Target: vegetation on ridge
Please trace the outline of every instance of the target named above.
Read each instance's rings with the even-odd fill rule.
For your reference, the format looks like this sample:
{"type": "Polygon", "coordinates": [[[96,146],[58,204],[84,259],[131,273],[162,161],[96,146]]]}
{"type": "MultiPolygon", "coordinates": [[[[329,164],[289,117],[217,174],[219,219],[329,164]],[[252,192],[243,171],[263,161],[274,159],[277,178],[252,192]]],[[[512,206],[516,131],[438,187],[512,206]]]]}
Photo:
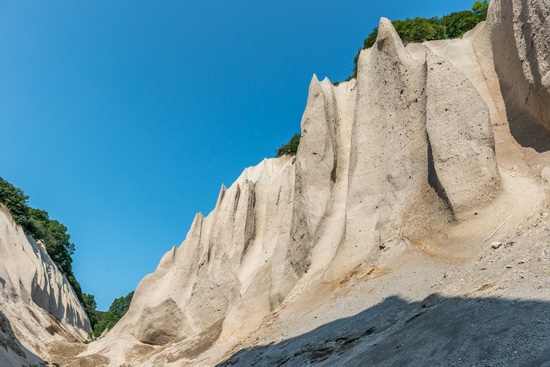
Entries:
{"type": "Polygon", "coordinates": [[[285,155],[289,155],[293,156],[296,155],[300,140],[301,134],[297,133],[286,143],[280,146],[276,151],[276,157],[280,157],[285,155]]]}
{"type": "Polygon", "coordinates": [[[68,280],[80,301],[84,303],[81,287],[74,275],[72,267],[72,255],[75,249],[74,245],[70,240],[70,236],[67,232],[67,228],[63,224],[56,220],[50,219],[49,215],[46,211],[30,207],[27,202],[29,198],[21,189],[14,186],[4,179],[0,177],[0,203],[2,203],[7,207],[16,223],[20,225],[24,230],[34,238],[41,241],[44,245],[48,254],[68,280]]]}
{"type": "MultiPolygon", "coordinates": [[[[475,1],[471,9],[452,13],[442,17],[424,18],[418,17],[392,21],[394,27],[405,44],[413,42],[421,42],[433,40],[460,38],[468,31],[472,29],[480,22],[486,20],[489,3],[487,0],[475,1]]],[[[348,81],[357,76],[357,65],[360,53],[363,50],[372,47],[376,41],[378,33],[378,26],[364,39],[363,46],[358,51],[354,59],[354,65],[352,75],[345,79],[348,81]]]]}
{"type": "MultiPolygon", "coordinates": [[[[424,18],[418,17],[392,21],[394,27],[405,44],[413,42],[420,42],[434,40],[460,38],[468,31],[472,29],[480,22],[485,20],[487,16],[489,0],[474,1],[471,9],[452,13],[442,17],[424,18]]],[[[376,41],[378,34],[378,26],[365,38],[362,46],[358,51],[354,59],[354,65],[351,75],[344,80],[348,81],[357,77],[357,65],[360,53],[363,50],[372,47],[376,41]]],[[[296,155],[300,139],[300,134],[295,134],[287,143],[280,146],[276,151],[276,157],[280,157],[284,155],[296,155]]],[[[334,85],[340,84],[336,81],[334,85]]]]}
{"type": "Polygon", "coordinates": [[[100,336],[106,330],[112,329],[117,322],[125,315],[128,310],[135,291],[133,291],[124,297],[120,297],[114,300],[108,310],[109,311],[104,312],[96,310],[96,305],[95,296],[86,294],[83,296],[87,299],[87,311],[90,316],[90,320],[93,328],[93,336],[96,338],[100,336]]]}

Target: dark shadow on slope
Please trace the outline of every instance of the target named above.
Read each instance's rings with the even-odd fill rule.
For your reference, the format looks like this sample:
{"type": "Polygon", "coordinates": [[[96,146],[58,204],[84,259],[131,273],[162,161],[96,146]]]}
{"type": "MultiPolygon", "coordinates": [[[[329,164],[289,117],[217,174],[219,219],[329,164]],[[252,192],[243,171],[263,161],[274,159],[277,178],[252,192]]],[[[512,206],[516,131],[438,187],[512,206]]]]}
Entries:
{"type": "Polygon", "coordinates": [[[312,365],[335,366],[531,366],[550,366],[550,303],[537,301],[521,301],[493,298],[447,298],[432,294],[421,302],[408,302],[398,297],[391,297],[357,315],[327,323],[307,333],[278,343],[239,351],[217,366],[308,366],[312,365]]]}
{"type": "Polygon", "coordinates": [[[533,148],[537,152],[542,153],[550,150],[550,131],[545,127],[540,124],[538,120],[520,110],[512,111],[513,107],[509,107],[513,104],[509,102],[507,107],[510,112],[509,125],[511,134],[514,138],[521,146],[533,148]]]}
{"type": "Polygon", "coordinates": [[[445,204],[454,219],[454,210],[446,193],[444,188],[439,179],[437,172],[435,168],[435,163],[433,157],[433,153],[432,149],[431,142],[428,135],[427,143],[428,141],[427,147],[428,169],[428,182],[431,187],[435,190],[438,196],[445,204]]]}
{"type": "Polygon", "coordinates": [[[19,341],[15,335],[9,321],[5,315],[0,310],[0,366],[18,366],[24,363],[24,366],[45,366],[48,364],[24,347],[19,341]]]}

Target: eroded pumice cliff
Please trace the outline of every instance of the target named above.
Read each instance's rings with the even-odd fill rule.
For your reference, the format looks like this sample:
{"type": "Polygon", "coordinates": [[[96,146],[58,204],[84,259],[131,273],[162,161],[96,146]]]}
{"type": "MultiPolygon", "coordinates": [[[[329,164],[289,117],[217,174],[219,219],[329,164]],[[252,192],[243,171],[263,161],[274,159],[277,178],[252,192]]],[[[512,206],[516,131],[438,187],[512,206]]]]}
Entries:
{"type": "Polygon", "coordinates": [[[73,363],[92,355],[108,358],[103,365],[123,366],[304,365],[424,365],[428,363],[451,365],[536,363],[550,360],[547,325],[536,320],[550,316],[550,274],[544,269],[550,250],[543,234],[550,228],[547,218],[548,182],[541,178],[550,146],[534,132],[548,133],[549,22],[550,2],[526,0],[494,0],[487,20],[460,39],[404,45],[389,20],[382,18],[375,46],[360,53],[357,78],[337,86],[313,76],[301,125],[301,142],[296,157],[269,159],[246,170],[229,189],[222,186],[215,209],[206,218],[198,213],[184,243],[164,256],[155,272],[142,279],[127,314],[106,337],[91,344],[73,363]]]}
{"type": "Polygon", "coordinates": [[[86,338],[91,330],[88,318],[65,276],[60,272],[49,256],[41,243],[37,242],[18,225],[4,206],[0,206],[0,366],[42,366],[51,358],[47,346],[52,343],[72,341],[80,343],[86,338]]]}

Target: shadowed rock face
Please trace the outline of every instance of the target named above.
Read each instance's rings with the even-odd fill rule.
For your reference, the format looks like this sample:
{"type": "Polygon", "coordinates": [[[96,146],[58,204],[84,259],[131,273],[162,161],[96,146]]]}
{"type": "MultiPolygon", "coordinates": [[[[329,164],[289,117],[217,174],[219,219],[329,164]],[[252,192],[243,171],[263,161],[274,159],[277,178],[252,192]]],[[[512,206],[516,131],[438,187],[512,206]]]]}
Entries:
{"type": "Polygon", "coordinates": [[[0,347],[4,348],[7,353],[10,349],[16,356],[21,358],[24,360],[26,357],[26,353],[22,349],[22,348],[14,334],[9,321],[4,315],[3,313],[0,313],[0,347]]]}
{"type": "Polygon", "coordinates": [[[516,140],[524,146],[531,147],[540,152],[550,150],[550,103],[550,60],[548,56],[550,52],[550,0],[494,0],[491,4],[488,17],[488,21],[491,31],[496,72],[498,73],[511,131],[516,140]]]}
{"type": "Polygon", "coordinates": [[[0,311],[0,366],[17,366],[21,365],[32,366],[42,366],[46,363],[42,359],[32,353],[22,345],[15,335],[10,322],[6,316],[0,311]]]}
{"type": "Polygon", "coordinates": [[[15,224],[10,215],[2,205],[0,209],[0,252],[2,256],[0,267],[0,293],[2,297],[16,303],[21,302],[27,305],[38,306],[59,320],[80,329],[83,334],[91,330],[89,321],[85,312],[68,282],[52,261],[41,243],[37,243],[32,237],[25,234],[22,228],[15,224]]]}

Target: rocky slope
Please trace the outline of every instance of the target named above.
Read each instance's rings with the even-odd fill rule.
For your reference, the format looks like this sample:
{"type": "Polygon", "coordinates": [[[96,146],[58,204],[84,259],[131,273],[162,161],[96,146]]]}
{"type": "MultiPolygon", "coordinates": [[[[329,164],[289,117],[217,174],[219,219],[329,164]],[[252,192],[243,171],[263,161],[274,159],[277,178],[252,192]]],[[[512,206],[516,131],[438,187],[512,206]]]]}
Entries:
{"type": "Polygon", "coordinates": [[[46,346],[48,342],[63,341],[83,341],[91,330],[87,316],[67,280],[51,260],[42,244],[38,243],[13,221],[11,215],[4,206],[0,205],[0,347],[0,366],[37,366],[45,364],[50,357],[46,346]]]}
{"type": "Polygon", "coordinates": [[[493,0],[488,20],[461,39],[404,46],[388,19],[381,19],[376,45],[360,54],[357,79],[336,86],[313,77],[302,122],[302,138],[297,156],[266,160],[246,170],[230,188],[222,187],[214,211],[205,217],[198,214],[183,244],[164,255],[157,269],[140,283],[128,313],[106,337],[94,343],[75,358],[65,354],[61,360],[67,365],[76,365],[87,358],[95,358],[96,365],[126,366],[301,365],[426,365],[540,365],[550,360],[549,328],[550,304],[548,262],[548,183],[541,176],[550,178],[548,127],[550,56],[549,18],[550,4],[547,0],[493,0]]]}

